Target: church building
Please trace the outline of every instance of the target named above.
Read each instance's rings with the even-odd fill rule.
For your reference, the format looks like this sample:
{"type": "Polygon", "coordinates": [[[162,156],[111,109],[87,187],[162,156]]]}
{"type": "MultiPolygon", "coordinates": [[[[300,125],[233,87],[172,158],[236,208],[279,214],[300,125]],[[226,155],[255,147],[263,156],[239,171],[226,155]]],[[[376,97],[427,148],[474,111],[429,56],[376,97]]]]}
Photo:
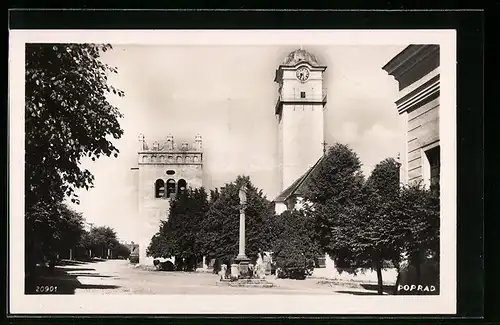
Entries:
{"type": "Polygon", "coordinates": [[[318,164],[324,153],[324,109],[327,102],[327,94],[323,84],[323,75],[327,67],[321,64],[314,55],[303,49],[297,49],[289,54],[277,68],[274,82],[278,83],[278,96],[275,108],[275,112],[278,122],[278,132],[279,136],[278,147],[280,186],[281,193],[274,199],[276,213],[280,214],[287,209],[300,208],[303,185],[314,167],[318,164]]]}
{"type": "MultiPolygon", "coordinates": [[[[321,64],[314,55],[303,49],[297,49],[288,55],[276,71],[275,81],[278,85],[278,98],[275,108],[278,122],[279,134],[278,150],[279,154],[279,164],[281,183],[281,193],[274,199],[275,207],[275,212],[278,216],[286,210],[301,209],[304,203],[303,197],[308,179],[320,164],[325,154],[324,127],[324,112],[327,101],[327,91],[323,84],[326,66],[321,64]]],[[[347,272],[340,272],[336,269],[334,261],[326,254],[317,258],[313,275],[319,277],[349,280],[377,280],[376,272],[369,270],[362,270],[357,275],[347,272]]],[[[393,279],[398,275],[395,270],[389,269],[383,271],[384,280],[393,279]]]]}
{"type": "MultiPolygon", "coordinates": [[[[311,53],[301,48],[293,51],[286,56],[276,70],[274,81],[277,85],[278,93],[274,108],[278,127],[278,147],[279,193],[274,200],[275,212],[278,216],[287,210],[300,209],[304,203],[302,199],[308,179],[322,160],[325,154],[324,125],[324,112],[327,102],[327,92],[324,86],[324,78],[327,68],[311,53]]],[[[161,220],[167,220],[170,202],[170,198],[178,192],[190,188],[202,187],[203,169],[203,157],[201,136],[197,135],[192,144],[185,142],[176,143],[171,135],[163,142],[154,142],[150,147],[141,135],[139,139],[139,145],[137,167],[131,168],[135,172],[138,203],[138,227],[139,263],[152,265],[153,258],[146,257],[146,250],[153,236],[158,230],[161,220]]],[[[314,276],[349,279],[355,277],[344,273],[340,274],[336,269],[332,259],[327,255],[318,258],[314,276]]],[[[376,279],[376,274],[368,271],[363,277],[376,279]]],[[[389,271],[384,271],[384,278],[396,277],[389,271]]]]}
{"type": "Polygon", "coordinates": [[[202,139],[200,135],[195,136],[193,143],[185,142],[177,143],[173,136],[169,135],[165,140],[160,142],[156,141],[148,145],[143,135],[140,134],[137,167],[131,168],[135,175],[136,189],[138,201],[138,211],[137,230],[139,249],[139,264],[153,265],[153,258],[146,256],[146,251],[152,238],[158,231],[161,220],[167,220],[169,212],[170,200],[177,192],[192,188],[202,187],[203,165],[202,139]]]}

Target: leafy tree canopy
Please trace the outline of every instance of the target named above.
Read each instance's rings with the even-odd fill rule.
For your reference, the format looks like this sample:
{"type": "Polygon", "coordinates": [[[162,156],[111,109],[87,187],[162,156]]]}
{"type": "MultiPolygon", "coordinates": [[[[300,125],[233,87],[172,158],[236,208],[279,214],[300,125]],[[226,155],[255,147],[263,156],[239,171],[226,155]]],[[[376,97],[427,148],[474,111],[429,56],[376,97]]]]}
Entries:
{"type": "MultiPolygon", "coordinates": [[[[174,256],[178,258],[190,260],[190,264],[195,264],[201,250],[199,240],[200,226],[205,215],[208,209],[208,195],[203,187],[198,189],[190,189],[178,194],[171,202],[169,212],[169,216],[166,221],[162,221],[158,233],[153,237],[148,249],[147,254],[154,257],[161,257],[168,258],[174,256]]],[[[194,265],[189,265],[192,269],[194,265]]]]}
{"type": "Polygon", "coordinates": [[[246,232],[245,230],[246,244],[245,248],[247,256],[252,259],[256,259],[258,253],[270,249],[270,243],[266,240],[265,223],[266,219],[274,215],[272,204],[263,193],[263,191],[255,187],[251,182],[249,176],[238,176],[235,181],[228,183],[221,187],[220,192],[216,192],[216,198],[211,200],[211,205],[202,224],[202,233],[200,237],[202,242],[203,252],[209,258],[218,258],[228,262],[236,257],[238,253],[239,233],[239,219],[240,212],[239,191],[242,186],[245,186],[247,191],[247,204],[245,210],[246,232]]]}
{"type": "Polygon", "coordinates": [[[69,208],[66,204],[60,203],[54,205],[45,203],[41,201],[29,208],[26,212],[25,228],[26,252],[26,258],[27,262],[32,264],[42,261],[49,256],[54,256],[62,251],[76,246],[84,235],[84,219],[82,215],[69,208]]]}
{"type": "Polygon", "coordinates": [[[314,263],[314,261],[321,253],[314,239],[314,221],[311,217],[307,215],[301,210],[288,210],[277,216],[273,216],[272,220],[268,220],[269,229],[274,236],[271,248],[277,266],[287,271],[287,268],[302,268],[305,270],[306,265],[310,262],[314,263]]]}
{"type": "Polygon", "coordinates": [[[65,195],[70,196],[72,201],[78,203],[78,199],[74,192],[78,188],[88,188],[92,186],[93,176],[87,169],[82,170],[79,165],[82,158],[87,156],[94,160],[104,155],[116,157],[119,151],[108,138],[119,139],[123,133],[118,121],[122,116],[118,109],[108,102],[107,95],[112,93],[123,97],[123,92],[107,84],[108,73],[117,73],[117,69],[101,62],[100,53],[111,49],[111,45],[81,44],[27,44],[26,49],[25,75],[26,81],[25,106],[25,141],[26,205],[33,205],[40,200],[56,202],[62,201],[65,195]]]}
{"type": "Polygon", "coordinates": [[[359,214],[363,214],[363,191],[364,177],[362,173],[360,159],[354,151],[345,145],[337,143],[330,148],[325,156],[311,175],[306,184],[305,199],[313,204],[308,209],[308,213],[314,217],[316,240],[322,250],[334,258],[340,251],[344,251],[346,246],[351,239],[351,229],[344,226],[350,225],[352,221],[361,219],[359,214]]]}

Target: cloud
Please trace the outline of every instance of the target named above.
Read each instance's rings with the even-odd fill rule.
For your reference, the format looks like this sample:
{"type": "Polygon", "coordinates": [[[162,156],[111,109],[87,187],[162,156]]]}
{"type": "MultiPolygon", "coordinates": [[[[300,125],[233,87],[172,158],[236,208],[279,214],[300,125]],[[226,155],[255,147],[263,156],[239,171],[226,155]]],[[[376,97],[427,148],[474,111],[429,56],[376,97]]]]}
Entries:
{"type": "Polygon", "coordinates": [[[354,143],[358,141],[359,139],[359,132],[358,130],[359,128],[357,123],[348,121],[350,122],[343,123],[340,131],[337,136],[340,142],[347,143],[354,143]]]}

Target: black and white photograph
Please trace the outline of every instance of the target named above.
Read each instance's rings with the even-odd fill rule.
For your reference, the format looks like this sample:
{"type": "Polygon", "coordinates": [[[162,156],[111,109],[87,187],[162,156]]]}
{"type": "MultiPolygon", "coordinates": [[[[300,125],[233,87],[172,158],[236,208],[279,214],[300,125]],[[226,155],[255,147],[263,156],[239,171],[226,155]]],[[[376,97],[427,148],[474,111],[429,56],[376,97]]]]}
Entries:
{"type": "Polygon", "coordinates": [[[304,30],[76,31],[15,30],[10,33],[10,231],[10,309],[15,313],[88,314],[290,313],[367,314],[440,314],[456,312],[456,36],[453,30],[304,30]]]}

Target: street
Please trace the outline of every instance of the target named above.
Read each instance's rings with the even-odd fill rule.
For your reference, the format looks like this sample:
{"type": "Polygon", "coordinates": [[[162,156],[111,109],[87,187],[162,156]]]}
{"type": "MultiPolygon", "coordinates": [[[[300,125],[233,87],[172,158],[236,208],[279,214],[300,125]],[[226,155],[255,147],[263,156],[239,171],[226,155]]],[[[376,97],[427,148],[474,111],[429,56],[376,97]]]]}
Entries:
{"type": "Polygon", "coordinates": [[[366,289],[361,286],[357,287],[327,283],[313,278],[309,278],[305,280],[277,279],[273,276],[268,276],[267,280],[273,282],[275,286],[271,288],[250,288],[217,286],[218,276],[211,273],[194,272],[190,273],[184,272],[171,272],[147,270],[131,265],[128,260],[103,260],[90,262],[62,261],[61,265],[57,266],[54,274],[40,277],[37,286],[58,286],[51,291],[58,294],[146,294],[150,295],[159,294],[282,294],[322,295],[333,294],[374,295],[376,291],[366,289]]]}

